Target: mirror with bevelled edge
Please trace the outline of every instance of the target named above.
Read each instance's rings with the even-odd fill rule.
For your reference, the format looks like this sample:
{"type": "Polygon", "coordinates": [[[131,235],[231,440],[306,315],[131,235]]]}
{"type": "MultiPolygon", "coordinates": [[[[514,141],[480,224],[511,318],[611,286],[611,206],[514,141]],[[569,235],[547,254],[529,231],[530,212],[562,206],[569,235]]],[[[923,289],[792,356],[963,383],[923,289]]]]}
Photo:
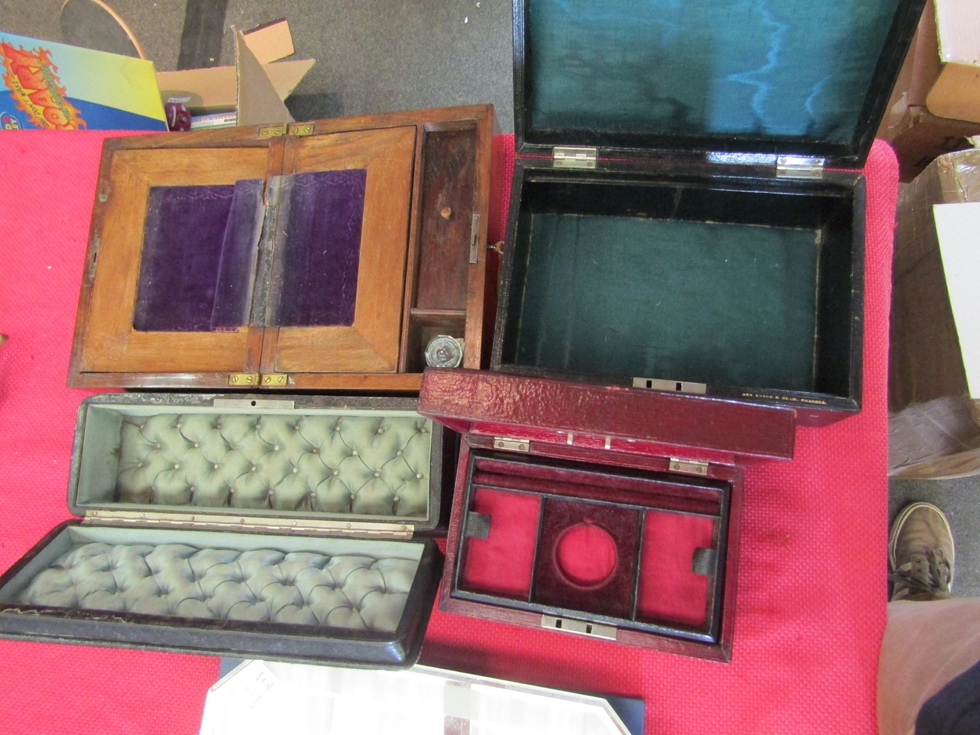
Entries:
{"type": "Polygon", "coordinates": [[[69,378],[72,385],[140,387],[288,387],[411,391],[420,385],[427,323],[471,346],[466,359],[479,366],[486,304],[486,220],[493,113],[489,105],[275,126],[230,129],[173,136],[109,139],[105,144],[69,378]],[[432,269],[443,275],[433,288],[432,269]]]}
{"type": "Polygon", "coordinates": [[[80,407],[68,508],[85,520],[58,526],[0,580],[0,635],[151,646],[184,650],[189,631],[196,631],[198,651],[290,659],[397,666],[409,664],[418,653],[441,559],[432,541],[413,539],[413,533],[438,525],[442,486],[442,431],[438,425],[416,413],[412,399],[339,399],[286,396],[278,400],[179,395],[130,394],[91,397],[80,407]],[[218,634],[231,629],[238,637],[218,634]]]}

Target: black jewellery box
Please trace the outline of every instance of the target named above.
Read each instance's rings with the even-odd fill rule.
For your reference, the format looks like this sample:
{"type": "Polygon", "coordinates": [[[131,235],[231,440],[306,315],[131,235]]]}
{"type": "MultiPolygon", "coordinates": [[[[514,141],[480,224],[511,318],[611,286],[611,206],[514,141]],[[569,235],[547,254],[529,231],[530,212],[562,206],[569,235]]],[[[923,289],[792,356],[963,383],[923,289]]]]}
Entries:
{"type": "Polygon", "coordinates": [[[91,396],[79,408],[68,496],[69,510],[80,518],[57,526],[0,578],[0,636],[30,640],[125,646],[247,657],[385,667],[411,666],[418,656],[442,567],[442,556],[433,540],[423,536],[441,524],[443,461],[453,462],[440,425],[418,415],[416,399],[306,396],[228,396],[131,393],[91,396]]]}
{"type": "Polygon", "coordinates": [[[795,407],[801,424],[826,424],[861,410],[865,185],[860,173],[921,10],[922,0],[869,0],[859,3],[820,0],[743,3],[709,0],[691,3],[564,0],[514,0],[516,160],[491,369],[536,376],[719,397],[795,407]]]}

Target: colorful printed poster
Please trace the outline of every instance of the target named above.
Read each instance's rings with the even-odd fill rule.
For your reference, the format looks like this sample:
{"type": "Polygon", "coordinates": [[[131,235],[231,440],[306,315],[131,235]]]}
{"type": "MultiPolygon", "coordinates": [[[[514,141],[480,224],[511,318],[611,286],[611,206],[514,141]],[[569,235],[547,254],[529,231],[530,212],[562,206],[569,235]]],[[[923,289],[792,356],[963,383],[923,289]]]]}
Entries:
{"type": "Polygon", "coordinates": [[[168,130],[152,62],[148,61],[4,33],[0,30],[0,59],[3,63],[2,75],[4,87],[0,89],[0,129],[49,129],[66,130],[85,129],[168,130]]]}

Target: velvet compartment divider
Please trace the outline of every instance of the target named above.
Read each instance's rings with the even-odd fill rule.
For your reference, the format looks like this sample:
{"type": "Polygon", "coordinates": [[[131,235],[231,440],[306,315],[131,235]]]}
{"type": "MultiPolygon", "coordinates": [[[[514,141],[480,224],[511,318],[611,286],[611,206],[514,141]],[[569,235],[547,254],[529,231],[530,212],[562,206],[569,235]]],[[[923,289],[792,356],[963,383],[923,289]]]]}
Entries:
{"type": "Polygon", "coordinates": [[[505,605],[508,600],[550,609],[574,610],[642,628],[664,626],[711,635],[715,571],[722,566],[720,537],[724,525],[720,521],[728,503],[726,483],[698,479],[682,480],[657,473],[557,461],[529,462],[492,453],[475,453],[466,507],[464,542],[457,580],[458,592],[505,605]]]}

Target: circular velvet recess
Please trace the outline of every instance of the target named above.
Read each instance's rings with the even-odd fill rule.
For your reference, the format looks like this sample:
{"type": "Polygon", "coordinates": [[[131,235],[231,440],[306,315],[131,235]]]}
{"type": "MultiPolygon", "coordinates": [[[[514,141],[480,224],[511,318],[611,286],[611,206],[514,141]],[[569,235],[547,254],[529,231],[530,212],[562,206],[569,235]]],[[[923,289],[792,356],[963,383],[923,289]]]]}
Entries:
{"type": "Polygon", "coordinates": [[[617,546],[612,536],[602,528],[587,520],[568,527],[560,534],[554,546],[554,557],[555,567],[561,578],[567,583],[577,588],[585,590],[598,589],[608,582],[616,572],[619,562],[617,546]]]}

